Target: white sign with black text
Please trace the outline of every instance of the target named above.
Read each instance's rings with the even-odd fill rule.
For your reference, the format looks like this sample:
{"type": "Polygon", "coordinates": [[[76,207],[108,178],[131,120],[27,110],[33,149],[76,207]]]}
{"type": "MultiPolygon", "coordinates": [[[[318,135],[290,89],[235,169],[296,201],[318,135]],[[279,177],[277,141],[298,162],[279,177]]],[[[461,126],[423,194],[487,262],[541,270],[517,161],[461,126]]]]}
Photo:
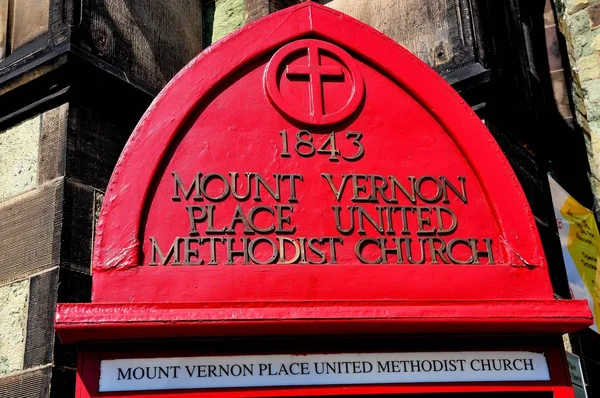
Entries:
{"type": "Polygon", "coordinates": [[[345,353],[341,354],[273,355],[157,358],[118,359],[101,361],[99,392],[248,387],[271,386],[332,385],[450,382],[523,381],[550,381],[547,363],[543,354],[523,351],[501,352],[430,352],[408,353],[345,353]]]}

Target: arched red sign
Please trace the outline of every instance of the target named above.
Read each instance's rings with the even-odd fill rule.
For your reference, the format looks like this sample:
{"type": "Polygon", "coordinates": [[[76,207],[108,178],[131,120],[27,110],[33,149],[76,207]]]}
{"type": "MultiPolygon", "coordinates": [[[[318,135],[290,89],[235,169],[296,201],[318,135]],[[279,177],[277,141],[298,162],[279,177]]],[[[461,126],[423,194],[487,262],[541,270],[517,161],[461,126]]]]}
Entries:
{"type": "Polygon", "coordinates": [[[510,165],[482,122],[441,77],[396,43],[360,22],[313,3],[296,6],[241,29],[192,61],[161,93],[131,136],[110,182],[98,224],[93,261],[93,304],[59,306],[56,325],[64,341],[200,335],[423,332],[567,332],[590,325],[591,314],[584,301],[554,300],[547,265],[530,208],[510,165]]]}

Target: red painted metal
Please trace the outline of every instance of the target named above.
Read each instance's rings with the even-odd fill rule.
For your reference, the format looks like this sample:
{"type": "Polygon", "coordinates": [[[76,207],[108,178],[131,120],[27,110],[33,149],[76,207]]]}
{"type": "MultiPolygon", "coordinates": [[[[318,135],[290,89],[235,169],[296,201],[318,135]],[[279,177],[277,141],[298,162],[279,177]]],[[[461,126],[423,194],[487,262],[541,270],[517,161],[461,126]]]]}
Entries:
{"type": "MultiPolygon", "coordinates": [[[[253,23],[211,47],[182,70],[162,92],[140,122],[122,154],[108,188],[98,225],[93,260],[93,304],[59,304],[55,324],[60,338],[70,342],[108,339],[218,335],[323,333],[460,332],[571,332],[591,324],[591,314],[585,301],[554,300],[547,265],[531,211],[517,179],[502,152],[480,120],[441,77],[407,51],[377,31],[343,14],[313,3],[303,3],[253,23]],[[362,205],[374,212],[376,204],[351,202],[346,192],[338,202],[320,173],[332,173],[340,182],[342,174],[358,173],[396,176],[404,181],[410,176],[445,176],[457,186],[460,175],[466,178],[468,198],[466,205],[453,197],[445,205],[456,214],[459,225],[452,238],[492,238],[495,264],[470,265],[434,264],[431,256],[422,264],[361,264],[352,249],[364,235],[352,232],[338,249],[337,264],[251,265],[224,265],[222,247],[216,265],[188,266],[149,266],[152,236],[167,250],[177,236],[189,236],[189,221],[184,206],[212,204],[206,200],[173,202],[173,171],[189,184],[197,173],[259,172],[272,185],[276,174],[302,174],[291,217],[296,230],[288,238],[338,236],[332,217],[332,206],[362,205]],[[352,160],[331,161],[327,155],[297,156],[290,140],[291,157],[282,157],[282,129],[294,140],[297,130],[310,130],[318,147],[334,131],[341,155],[352,160]],[[365,154],[356,162],[352,158],[363,144],[365,154]],[[362,132],[361,142],[351,132],[362,132]]],[[[238,202],[230,197],[215,204],[216,227],[228,225],[238,202]]],[[[265,197],[260,203],[250,199],[240,204],[244,212],[257,205],[274,206],[280,202],[265,197]]],[[[376,230],[366,225],[367,236],[380,237],[376,230]]],[[[259,245],[257,257],[269,257],[265,248],[259,245]]],[[[244,236],[239,224],[236,237],[244,236]]]]}
{"type": "Polygon", "coordinates": [[[267,94],[272,103],[284,113],[295,120],[313,125],[326,125],[340,122],[351,116],[361,104],[364,93],[364,84],[360,68],[351,56],[342,49],[336,46],[321,40],[309,39],[295,41],[283,47],[275,53],[265,70],[264,77],[264,82],[267,94]],[[346,73],[351,78],[348,84],[348,97],[341,95],[341,107],[330,114],[324,114],[323,104],[320,100],[322,96],[323,84],[322,78],[328,76],[342,76],[346,73]],[[299,107],[296,95],[285,99],[281,89],[281,80],[288,79],[290,74],[309,77],[310,90],[309,109],[299,107]],[[279,67],[289,58],[299,53],[308,52],[308,65],[289,65],[283,74],[289,76],[280,76],[279,67]],[[337,66],[320,66],[319,50],[333,55],[341,63],[337,66]]]}
{"type": "Polygon", "coordinates": [[[320,303],[319,307],[312,303],[299,304],[293,307],[271,306],[267,308],[258,306],[239,307],[204,305],[160,304],[82,304],[76,306],[59,304],[61,339],[64,343],[74,343],[81,339],[81,325],[85,324],[85,340],[102,341],[118,339],[143,339],[196,337],[200,334],[207,336],[264,335],[294,335],[300,332],[304,335],[389,333],[460,333],[466,331],[470,333],[556,333],[573,332],[587,326],[589,322],[587,317],[565,319],[562,323],[557,318],[568,312],[577,312],[579,303],[569,301],[570,304],[539,300],[518,302],[486,301],[476,303],[462,302],[412,302],[364,303],[350,306],[346,303],[320,303]],[[235,325],[244,324],[244,330],[240,331],[235,325]]]}

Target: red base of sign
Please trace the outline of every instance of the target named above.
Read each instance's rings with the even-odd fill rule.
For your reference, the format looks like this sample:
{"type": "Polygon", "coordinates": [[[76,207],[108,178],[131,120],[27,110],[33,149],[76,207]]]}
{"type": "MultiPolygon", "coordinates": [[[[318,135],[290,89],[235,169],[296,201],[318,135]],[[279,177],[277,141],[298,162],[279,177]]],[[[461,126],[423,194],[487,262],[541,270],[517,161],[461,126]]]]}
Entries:
{"type": "MultiPolygon", "coordinates": [[[[202,349],[188,347],[175,349],[170,346],[160,345],[148,352],[148,346],[139,347],[133,344],[104,346],[100,344],[88,345],[80,354],[77,379],[78,398],[94,398],[98,397],[111,398],[141,397],[164,398],[197,397],[298,397],[321,396],[396,396],[396,394],[440,394],[444,393],[469,394],[485,396],[489,393],[504,393],[513,396],[526,396],[530,393],[547,394],[556,398],[574,398],[573,391],[568,380],[568,367],[560,338],[550,339],[538,336],[537,340],[539,345],[529,342],[526,346],[506,344],[506,339],[498,338],[490,339],[482,345],[482,340],[476,336],[469,340],[470,351],[475,347],[486,350],[523,350],[543,353],[547,361],[551,380],[547,381],[497,382],[452,383],[427,383],[364,385],[324,385],[224,388],[187,390],[119,392],[99,392],[100,364],[102,360],[134,358],[166,358],[180,356],[205,355],[217,355],[225,340],[211,340],[210,344],[201,344],[202,349]]],[[[314,354],[320,353],[318,340],[311,340],[308,351],[291,342],[297,340],[290,340],[278,345],[259,340],[243,340],[243,345],[252,347],[255,351],[238,352],[240,345],[230,345],[231,340],[226,340],[227,355],[238,354],[248,355],[263,354],[279,354],[282,346],[287,347],[287,352],[314,354]]],[[[364,348],[365,340],[357,338],[351,340],[352,350],[359,352],[374,352],[372,348],[364,348]]],[[[431,347],[431,341],[422,340],[410,342],[414,350],[431,347]]],[[[333,342],[334,351],[338,352],[340,347],[333,342]]],[[[459,343],[454,349],[462,350],[463,346],[459,343]]],[[[383,340],[390,344],[390,338],[383,340]]]]}
{"type": "Polygon", "coordinates": [[[59,304],[56,322],[56,329],[64,343],[88,341],[215,336],[282,335],[390,333],[566,333],[580,330],[589,324],[587,304],[582,301],[537,300],[533,301],[486,301],[474,302],[420,301],[332,303],[271,303],[260,306],[229,307],[204,304],[59,304]]]}

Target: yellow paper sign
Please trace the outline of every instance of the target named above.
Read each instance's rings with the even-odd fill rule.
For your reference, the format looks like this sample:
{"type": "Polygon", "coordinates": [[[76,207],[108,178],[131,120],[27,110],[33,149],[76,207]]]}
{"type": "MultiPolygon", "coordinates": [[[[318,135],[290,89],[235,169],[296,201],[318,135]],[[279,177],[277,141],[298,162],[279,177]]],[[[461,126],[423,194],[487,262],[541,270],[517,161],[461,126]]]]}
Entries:
{"type": "Polygon", "coordinates": [[[593,212],[580,204],[551,178],[549,178],[556,219],[569,283],[573,298],[587,299],[594,315],[595,323],[592,327],[597,332],[600,325],[600,288],[596,281],[600,279],[598,271],[598,256],[600,252],[600,235],[593,212]]]}

